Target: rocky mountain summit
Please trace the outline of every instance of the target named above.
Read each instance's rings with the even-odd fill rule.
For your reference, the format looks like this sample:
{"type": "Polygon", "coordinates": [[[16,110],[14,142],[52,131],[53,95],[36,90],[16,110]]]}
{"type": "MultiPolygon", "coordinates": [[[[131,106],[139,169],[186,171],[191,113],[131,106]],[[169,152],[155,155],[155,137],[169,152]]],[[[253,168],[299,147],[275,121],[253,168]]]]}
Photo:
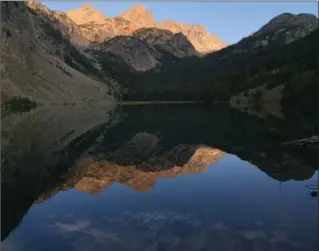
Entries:
{"type": "Polygon", "coordinates": [[[173,21],[156,22],[153,17],[151,12],[146,9],[142,4],[139,4],[134,6],[130,9],[114,18],[108,19],[105,17],[104,22],[99,11],[90,6],[85,6],[75,10],[72,10],[66,14],[78,25],[87,39],[93,42],[101,42],[115,36],[122,35],[130,35],[137,30],[143,28],[154,28],[167,30],[173,33],[182,33],[192,44],[199,53],[207,53],[221,49],[228,46],[216,36],[211,34],[203,27],[199,25],[193,25],[179,24],[173,21]],[[99,17],[97,22],[90,16],[99,17]]]}
{"type": "Polygon", "coordinates": [[[192,25],[180,24],[175,22],[171,20],[166,20],[156,24],[157,29],[158,28],[172,31],[174,33],[180,33],[184,34],[193,45],[196,49],[198,51],[204,54],[220,50],[228,46],[216,36],[208,32],[204,26],[198,25],[192,25]]]}
{"type": "Polygon", "coordinates": [[[66,13],[67,16],[71,19],[77,24],[79,25],[92,22],[96,24],[104,24],[107,19],[107,17],[97,10],[95,9],[90,5],[85,5],[81,7],[82,8],[72,10],[66,13]]]}
{"type": "Polygon", "coordinates": [[[299,14],[284,13],[279,15],[272,19],[255,33],[254,36],[256,36],[268,33],[270,36],[273,32],[273,40],[277,39],[279,34],[284,33],[287,35],[285,43],[290,43],[297,39],[302,37],[310,33],[314,29],[318,28],[318,19],[315,15],[311,14],[307,14],[303,13],[299,14]]]}
{"type": "MultiPolygon", "coordinates": [[[[36,1],[29,1],[25,3],[35,13],[41,16],[45,16],[50,24],[54,26],[67,39],[75,46],[83,52],[85,51],[86,56],[91,59],[99,54],[98,64],[100,58],[103,57],[103,64],[109,65],[109,61],[116,62],[126,69],[130,67],[133,71],[144,72],[160,66],[165,62],[169,62],[173,63],[178,59],[189,56],[200,56],[200,54],[182,31],[184,29],[174,29],[172,31],[161,28],[155,21],[152,16],[151,12],[147,11],[144,6],[139,4],[134,6],[125,12],[113,18],[108,18],[90,5],[85,5],[80,8],[64,13],[50,10],[36,1]],[[106,59],[110,55],[110,60],[106,59]]],[[[101,68],[105,68],[102,64],[101,68]]]]}
{"type": "Polygon", "coordinates": [[[318,28],[318,19],[315,15],[302,13],[301,14],[283,13],[273,18],[256,32],[249,36],[243,39],[237,44],[234,47],[236,52],[247,52],[261,49],[265,48],[269,46],[289,44],[307,35],[313,31],[318,28]]]}
{"type": "Polygon", "coordinates": [[[130,22],[122,18],[118,17],[111,19],[107,19],[104,23],[100,24],[97,24],[93,22],[82,24],[79,25],[79,29],[81,30],[83,36],[92,43],[101,43],[116,36],[126,35],[126,36],[131,34],[131,33],[137,29],[137,26],[130,22]]]}
{"type": "Polygon", "coordinates": [[[136,5],[135,5],[131,8],[118,16],[119,17],[131,22],[135,24],[140,27],[155,27],[156,25],[156,23],[153,17],[151,12],[146,9],[143,4],[138,4],[136,5]]]}

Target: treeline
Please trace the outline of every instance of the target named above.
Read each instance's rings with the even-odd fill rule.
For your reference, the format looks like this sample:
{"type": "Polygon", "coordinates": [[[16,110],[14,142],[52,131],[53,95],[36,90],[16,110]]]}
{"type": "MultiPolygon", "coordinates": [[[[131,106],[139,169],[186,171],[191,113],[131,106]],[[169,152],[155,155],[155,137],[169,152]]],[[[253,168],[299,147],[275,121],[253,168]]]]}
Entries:
{"type": "Polygon", "coordinates": [[[318,29],[307,36],[298,40],[291,44],[268,48],[255,52],[249,52],[237,54],[233,54],[231,48],[226,48],[218,52],[210,54],[203,58],[191,57],[183,59],[175,64],[167,64],[158,70],[144,73],[136,73],[123,70],[117,73],[117,78],[126,91],[123,96],[125,100],[175,100],[188,101],[192,100],[211,101],[227,101],[232,96],[238,93],[267,83],[269,88],[282,84],[286,84],[284,91],[284,96],[285,102],[296,101],[299,97],[304,97],[309,101],[313,101],[317,99],[316,92],[318,86],[315,81],[317,69],[317,60],[318,29]]]}

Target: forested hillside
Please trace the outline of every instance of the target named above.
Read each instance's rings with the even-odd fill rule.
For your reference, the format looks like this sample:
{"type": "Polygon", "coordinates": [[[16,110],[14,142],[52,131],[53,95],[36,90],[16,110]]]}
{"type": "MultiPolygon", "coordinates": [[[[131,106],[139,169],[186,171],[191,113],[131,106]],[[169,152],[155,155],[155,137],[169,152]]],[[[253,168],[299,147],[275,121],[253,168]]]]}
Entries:
{"type": "Polygon", "coordinates": [[[167,65],[155,71],[150,71],[143,74],[135,74],[127,72],[118,72],[118,79],[128,90],[125,99],[130,100],[194,100],[227,101],[233,96],[241,92],[266,84],[268,88],[272,88],[278,85],[285,84],[283,98],[285,102],[301,101],[299,97],[304,97],[303,102],[315,101],[317,98],[315,93],[318,87],[316,83],[317,70],[318,38],[318,29],[308,35],[290,44],[277,45],[270,47],[264,48],[260,50],[238,54],[231,54],[233,47],[228,47],[215,53],[210,54],[203,58],[193,57],[188,57],[174,64],[167,65]]]}

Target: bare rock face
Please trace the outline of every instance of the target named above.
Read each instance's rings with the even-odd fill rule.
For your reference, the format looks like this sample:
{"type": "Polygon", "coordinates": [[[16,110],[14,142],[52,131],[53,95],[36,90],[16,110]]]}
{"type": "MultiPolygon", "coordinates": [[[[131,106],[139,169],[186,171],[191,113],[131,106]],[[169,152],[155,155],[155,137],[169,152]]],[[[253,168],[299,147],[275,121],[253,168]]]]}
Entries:
{"type": "MultiPolygon", "coordinates": [[[[58,21],[53,22],[54,15],[50,11],[37,3],[31,2],[1,2],[1,26],[2,30],[1,45],[1,95],[7,99],[19,96],[29,99],[38,103],[50,104],[81,103],[94,102],[109,103],[113,99],[107,95],[109,88],[106,84],[92,79],[81,72],[75,69],[65,62],[64,57],[71,49],[77,57],[85,58],[78,50],[67,42],[58,27],[62,27],[58,21]]],[[[71,31],[66,28],[65,32],[71,31]]]]}
{"type": "Polygon", "coordinates": [[[81,31],[75,22],[66,15],[65,13],[57,11],[52,11],[38,2],[36,1],[27,1],[26,4],[29,8],[36,15],[42,16],[42,18],[46,18],[48,23],[49,21],[52,26],[53,26],[58,29],[61,33],[71,41],[71,43],[79,48],[84,48],[88,46],[89,45],[89,41],[83,36],[81,31]]]}
{"type": "Polygon", "coordinates": [[[253,36],[259,39],[257,42],[259,46],[263,44],[270,44],[274,43],[283,44],[288,44],[307,35],[314,30],[318,28],[318,19],[315,15],[309,14],[299,14],[297,15],[289,13],[284,13],[277,16],[272,19],[266,24],[257,31],[253,36]]]}
{"type": "Polygon", "coordinates": [[[185,35],[193,45],[196,49],[199,52],[204,53],[204,54],[222,49],[228,45],[223,42],[216,36],[208,32],[206,28],[200,25],[193,25],[179,24],[175,22],[170,20],[167,20],[162,22],[157,23],[156,27],[172,31],[174,33],[181,33],[185,35]]]}
{"type": "Polygon", "coordinates": [[[161,29],[151,28],[141,28],[133,33],[132,36],[137,37],[156,47],[168,52],[172,54],[177,57],[181,58],[187,56],[195,56],[193,55],[199,56],[199,54],[194,47],[187,38],[186,36],[181,33],[174,33],[170,31],[161,29]]]}
{"type": "Polygon", "coordinates": [[[276,45],[280,45],[289,44],[309,34],[313,31],[318,28],[318,19],[315,15],[309,14],[298,14],[284,13],[277,16],[272,19],[258,30],[258,31],[243,39],[240,42],[233,46],[234,50],[233,51],[234,53],[239,54],[243,52],[251,52],[256,50],[263,49],[270,46],[276,45]]]}
{"type": "Polygon", "coordinates": [[[137,4],[125,12],[119,15],[118,17],[120,17],[133,23],[139,26],[140,27],[154,27],[155,25],[155,21],[153,17],[151,12],[146,9],[143,4],[137,4]]]}
{"type": "Polygon", "coordinates": [[[65,13],[55,11],[53,12],[52,13],[53,19],[54,21],[58,21],[57,23],[57,27],[61,32],[61,33],[69,39],[73,45],[77,46],[79,48],[84,48],[88,46],[89,42],[82,34],[80,30],[76,24],[69,18],[67,16],[65,13]]]}
{"type": "Polygon", "coordinates": [[[153,47],[144,41],[132,36],[117,36],[108,40],[101,45],[101,52],[110,52],[115,55],[121,57],[125,63],[133,68],[137,71],[147,71],[160,65],[159,59],[160,55],[153,47]]]}
{"type": "MultiPolygon", "coordinates": [[[[150,70],[159,66],[166,60],[176,60],[188,56],[198,56],[200,55],[186,37],[180,33],[175,34],[169,31],[155,28],[142,28],[129,35],[119,35],[109,39],[106,39],[103,43],[95,42],[90,44],[90,49],[96,52],[100,55],[102,54],[106,55],[106,52],[111,53],[117,57],[121,58],[125,63],[134,70],[141,72],[150,70]]],[[[113,25],[109,30],[108,37],[117,27],[113,25]]],[[[107,30],[101,28],[101,33],[102,31],[105,35],[107,30]]],[[[117,18],[116,22],[121,18],[117,18]]],[[[122,18],[125,22],[129,22],[123,19],[122,18]]],[[[124,34],[129,32],[123,32],[124,34]]]]}
{"type": "Polygon", "coordinates": [[[282,42],[287,44],[292,42],[308,34],[315,29],[318,28],[318,19],[315,15],[309,14],[297,14],[297,15],[289,13],[284,13],[279,15],[272,19],[255,33],[254,36],[264,35],[268,35],[268,39],[277,40],[282,38],[282,42]]]}
{"type": "Polygon", "coordinates": [[[136,24],[142,28],[148,28],[152,27],[165,30],[168,30],[174,33],[181,33],[186,36],[196,49],[198,51],[202,53],[206,53],[218,50],[223,48],[227,45],[222,42],[219,38],[209,33],[203,26],[197,25],[191,25],[179,24],[173,21],[165,21],[156,23],[151,14],[144,6],[139,4],[119,16],[131,22],[136,24]]]}
{"type": "Polygon", "coordinates": [[[102,43],[92,43],[90,47],[93,50],[103,54],[110,53],[122,59],[128,66],[132,67],[135,71],[144,72],[160,66],[166,59],[171,60],[176,60],[188,56],[198,56],[200,55],[184,35],[180,33],[176,34],[169,31],[153,28],[142,28],[133,33],[131,36],[120,35],[107,40],[102,43]]]}
{"type": "Polygon", "coordinates": [[[67,16],[72,19],[75,23],[79,25],[92,22],[96,24],[104,24],[107,18],[106,16],[99,11],[94,8],[90,5],[85,5],[77,9],[74,9],[66,13],[67,16]]]}
{"type": "MultiPolygon", "coordinates": [[[[181,58],[188,56],[200,56],[202,52],[209,52],[219,50],[225,46],[224,42],[219,42],[218,38],[208,33],[204,27],[197,25],[191,25],[177,24],[171,21],[167,22],[156,23],[151,13],[143,5],[138,4],[117,17],[111,19],[105,18],[98,18],[98,22],[88,16],[99,16],[91,6],[85,6],[81,8],[67,13],[68,17],[77,23],[83,37],[90,42],[89,48],[95,50],[99,50],[112,53],[122,58],[124,62],[137,71],[147,71],[152,69],[161,65],[161,58],[165,57],[163,53],[170,54],[174,57],[181,58]],[[129,36],[133,37],[130,40],[129,36]]],[[[176,60],[174,58],[167,60],[176,60]]]]}
{"type": "Polygon", "coordinates": [[[83,35],[92,42],[102,42],[115,36],[122,35],[130,35],[137,30],[143,28],[156,28],[170,31],[176,34],[180,33],[186,36],[187,38],[198,52],[205,53],[216,51],[228,46],[216,36],[209,33],[203,26],[197,25],[191,25],[179,24],[169,20],[157,23],[155,21],[151,13],[141,4],[137,4],[130,9],[114,18],[108,20],[104,15],[104,19],[100,16],[100,12],[91,7],[89,8],[85,6],[79,9],[73,10],[67,13],[68,17],[72,19],[75,23],[79,25],[83,35]],[[96,21],[90,16],[99,16],[96,21]],[[94,15],[89,13],[95,13],[94,15]]]}
{"type": "Polygon", "coordinates": [[[67,13],[68,17],[74,21],[79,27],[82,33],[85,38],[92,42],[96,42],[101,43],[107,40],[116,36],[129,35],[136,30],[141,27],[142,23],[146,24],[148,19],[151,14],[144,9],[141,9],[142,5],[137,5],[123,14],[111,19],[105,16],[97,10],[92,7],[87,5],[78,9],[72,10],[67,13]],[[147,13],[141,13],[145,10],[147,13]]]}
{"type": "Polygon", "coordinates": [[[97,24],[93,22],[83,24],[79,25],[79,29],[80,29],[83,36],[87,39],[92,42],[101,43],[107,40],[116,36],[120,36],[123,35],[127,36],[137,29],[136,25],[122,18],[118,17],[114,18],[105,20],[105,22],[101,24],[97,24]]]}

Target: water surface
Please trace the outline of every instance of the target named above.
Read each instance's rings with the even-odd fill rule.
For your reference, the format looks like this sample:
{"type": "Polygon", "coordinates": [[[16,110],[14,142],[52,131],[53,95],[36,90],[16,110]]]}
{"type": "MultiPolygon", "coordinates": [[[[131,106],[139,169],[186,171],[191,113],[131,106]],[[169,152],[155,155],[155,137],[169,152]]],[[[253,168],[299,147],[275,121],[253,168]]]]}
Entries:
{"type": "Polygon", "coordinates": [[[38,108],[24,114],[7,116],[2,124],[3,141],[2,146],[2,248],[9,251],[64,250],[150,250],[159,251],[170,250],[273,251],[313,251],[318,249],[318,200],[310,196],[306,185],[318,184],[317,153],[311,149],[288,146],[280,143],[310,134],[313,127],[302,123],[292,126],[290,120],[275,117],[263,118],[252,116],[221,106],[184,105],[130,106],[114,110],[100,108],[74,107],[38,108]]]}

